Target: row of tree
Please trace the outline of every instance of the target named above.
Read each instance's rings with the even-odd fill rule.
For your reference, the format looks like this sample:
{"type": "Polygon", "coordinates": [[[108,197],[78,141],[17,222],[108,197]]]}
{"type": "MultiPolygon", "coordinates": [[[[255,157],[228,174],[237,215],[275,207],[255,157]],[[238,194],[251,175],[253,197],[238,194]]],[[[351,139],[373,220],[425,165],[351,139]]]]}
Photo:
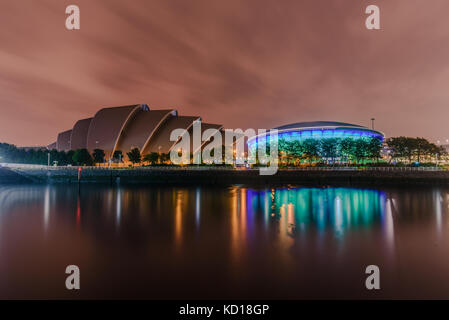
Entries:
{"type": "Polygon", "coordinates": [[[298,164],[305,161],[310,163],[315,162],[320,162],[333,163],[338,162],[351,163],[349,162],[359,163],[369,161],[377,161],[380,157],[382,146],[382,142],[378,139],[374,138],[372,139],[334,138],[316,139],[310,138],[303,140],[289,140],[281,139],[278,141],[279,157],[280,163],[286,165],[298,164]]]}
{"type": "MultiPolygon", "coordinates": [[[[278,146],[280,163],[284,165],[294,165],[303,162],[308,162],[345,163],[364,163],[368,161],[378,161],[381,155],[382,144],[380,140],[365,138],[360,139],[346,138],[327,138],[323,139],[289,140],[279,139],[278,146]]],[[[55,161],[59,165],[92,165],[105,162],[105,151],[100,149],[95,149],[91,155],[87,149],[82,149],[67,152],[54,150],[18,148],[12,144],[0,143],[0,162],[47,165],[49,158],[52,165],[55,161]]],[[[443,148],[432,143],[423,138],[395,137],[386,140],[386,148],[391,160],[396,161],[420,162],[438,160],[448,155],[443,148]]],[[[154,165],[170,163],[170,154],[152,152],[143,156],[137,147],[126,154],[130,162],[134,164],[146,163],[154,165]]],[[[118,150],[113,153],[112,162],[123,162],[123,152],[118,150]]]]}
{"type": "MultiPolygon", "coordinates": [[[[46,165],[50,159],[50,164],[55,164],[63,166],[70,165],[89,166],[105,162],[105,158],[106,156],[104,150],[98,149],[93,150],[92,155],[87,149],[71,150],[67,152],[63,151],[27,148],[19,148],[14,145],[4,143],[0,143],[0,162],[11,163],[33,164],[46,165]]],[[[138,148],[135,148],[127,153],[128,158],[132,163],[136,164],[144,162],[146,163],[155,164],[167,163],[170,159],[170,154],[160,154],[155,152],[142,156],[138,148]]],[[[115,151],[111,160],[116,163],[123,162],[123,154],[121,150],[115,151]]]]}
{"type": "Polygon", "coordinates": [[[423,138],[414,138],[406,137],[400,136],[402,137],[395,137],[387,139],[386,143],[391,160],[396,161],[407,161],[410,163],[415,162],[429,161],[433,161],[438,160],[447,155],[446,150],[442,146],[438,146],[434,144],[423,138]]]}
{"type": "Polygon", "coordinates": [[[78,150],[65,152],[63,151],[39,149],[27,148],[18,148],[14,145],[4,143],[0,143],[0,162],[11,163],[34,164],[47,165],[50,160],[50,164],[57,163],[57,165],[92,165],[96,162],[104,162],[104,151],[98,149],[91,155],[87,149],[80,149],[78,150]]]}
{"type": "Polygon", "coordinates": [[[144,163],[148,163],[152,165],[159,164],[165,164],[169,163],[170,159],[170,154],[168,153],[162,153],[152,152],[143,156],[138,148],[134,148],[129,152],[127,153],[128,159],[134,164],[138,164],[144,162],[144,163]]]}

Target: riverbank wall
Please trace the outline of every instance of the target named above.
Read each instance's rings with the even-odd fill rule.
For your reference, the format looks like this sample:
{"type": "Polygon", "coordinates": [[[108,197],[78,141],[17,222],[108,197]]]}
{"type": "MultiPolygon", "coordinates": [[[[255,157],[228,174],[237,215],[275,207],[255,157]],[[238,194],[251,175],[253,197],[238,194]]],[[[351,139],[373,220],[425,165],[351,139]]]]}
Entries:
{"type": "Polygon", "coordinates": [[[8,168],[4,168],[0,166],[0,184],[14,184],[18,183],[20,184],[27,183],[31,183],[34,181],[8,168]]]}
{"type": "Polygon", "coordinates": [[[7,172],[8,179],[3,180],[0,173],[0,183],[7,183],[15,180],[19,183],[60,183],[69,184],[80,183],[137,184],[259,184],[326,185],[368,185],[449,185],[449,171],[433,168],[342,168],[322,167],[281,169],[274,175],[260,175],[259,169],[237,169],[218,167],[140,167],[123,169],[98,167],[57,167],[14,165],[7,165],[2,169],[3,173],[7,172]],[[78,181],[79,169],[81,169],[80,178],[78,181]]]}

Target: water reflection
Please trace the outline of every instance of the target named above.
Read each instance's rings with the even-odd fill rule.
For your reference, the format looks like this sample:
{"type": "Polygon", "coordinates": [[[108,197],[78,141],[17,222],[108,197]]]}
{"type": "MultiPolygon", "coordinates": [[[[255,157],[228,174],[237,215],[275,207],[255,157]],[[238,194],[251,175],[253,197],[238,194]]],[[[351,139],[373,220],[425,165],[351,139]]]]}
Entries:
{"type": "Polygon", "coordinates": [[[44,202],[44,228],[45,232],[47,231],[49,222],[50,214],[50,186],[47,186],[45,189],[44,202]]]}
{"type": "Polygon", "coordinates": [[[180,190],[176,192],[176,199],[175,220],[175,238],[176,244],[180,244],[182,240],[183,217],[183,208],[184,202],[183,204],[184,198],[184,191],[180,190]]]}
{"type": "Polygon", "coordinates": [[[165,215],[167,219],[173,213],[173,228],[176,241],[182,241],[184,230],[193,224],[197,233],[208,226],[202,224],[219,210],[221,214],[220,219],[226,220],[226,209],[230,214],[230,235],[233,242],[238,243],[251,238],[258,227],[262,225],[266,231],[275,227],[283,234],[293,238],[309,230],[320,232],[332,232],[337,237],[342,238],[349,230],[368,229],[380,225],[389,243],[394,243],[395,224],[397,219],[421,219],[428,216],[429,212],[434,214],[435,227],[440,233],[444,230],[443,219],[449,205],[449,193],[436,189],[426,193],[420,192],[418,197],[415,193],[406,192],[399,195],[396,191],[388,192],[371,189],[341,188],[284,188],[258,189],[236,186],[226,189],[208,191],[199,187],[192,188],[146,189],[130,189],[122,187],[85,190],[78,192],[74,189],[50,186],[35,187],[0,188],[0,213],[5,214],[19,206],[42,203],[43,224],[45,232],[49,229],[52,212],[70,210],[70,203],[76,204],[73,211],[76,226],[83,224],[83,211],[96,212],[107,215],[115,213],[115,226],[120,230],[124,212],[137,212],[140,220],[144,221],[152,217],[152,212],[165,215]],[[407,216],[402,212],[410,212],[407,216]]]}
{"type": "Polygon", "coordinates": [[[244,188],[234,187],[230,191],[231,195],[230,199],[231,205],[231,219],[230,223],[231,229],[231,250],[235,259],[239,258],[242,250],[245,246],[245,242],[246,222],[246,199],[242,202],[242,194],[246,191],[244,188]]]}
{"type": "Polygon", "coordinates": [[[392,201],[391,199],[387,199],[385,205],[385,213],[383,222],[384,230],[389,248],[391,251],[394,247],[394,225],[393,214],[392,201]]]}
{"type": "Polygon", "coordinates": [[[442,230],[442,216],[443,198],[440,191],[438,190],[434,190],[433,193],[434,193],[435,211],[435,218],[437,229],[438,234],[440,235],[442,230]]]}
{"type": "Polygon", "coordinates": [[[119,228],[120,226],[120,224],[122,212],[122,198],[123,196],[122,191],[120,186],[116,191],[116,224],[119,228]]]}
{"type": "MultiPolygon", "coordinates": [[[[265,286],[265,292],[270,292],[270,287],[291,288],[291,297],[296,297],[297,289],[306,287],[306,271],[322,270],[330,276],[329,265],[342,266],[352,265],[359,259],[370,263],[380,261],[392,268],[399,265],[398,260],[422,261],[438,269],[449,267],[449,259],[445,261],[444,254],[449,248],[445,233],[449,208],[449,190],[443,188],[427,189],[389,189],[381,190],[357,188],[307,187],[257,188],[238,186],[206,188],[202,187],[88,186],[77,187],[59,185],[37,186],[0,187],[0,261],[9,262],[0,266],[0,296],[10,297],[1,285],[1,274],[13,275],[11,279],[20,279],[29,265],[31,274],[33,265],[41,266],[39,278],[48,279],[56,267],[81,260],[95,270],[116,270],[113,279],[121,278],[122,269],[130,268],[129,274],[150,281],[158,294],[168,287],[196,288],[202,285],[192,279],[199,273],[210,281],[217,281],[221,289],[234,288],[245,290],[244,282],[265,286]],[[424,255],[434,251],[421,260],[412,255],[418,250],[424,255]]],[[[316,283],[310,283],[310,288],[314,288],[316,283]]],[[[347,278],[354,275],[348,271],[347,278]]],[[[211,290],[209,285],[204,291],[211,290]]]]}
{"type": "Polygon", "coordinates": [[[201,193],[200,188],[197,188],[195,192],[195,212],[196,226],[198,229],[200,225],[201,207],[201,193]]]}
{"type": "Polygon", "coordinates": [[[81,223],[81,205],[80,194],[78,191],[77,203],[76,220],[76,225],[79,230],[81,223]]]}
{"type": "Polygon", "coordinates": [[[241,199],[242,205],[248,202],[250,208],[258,210],[264,213],[265,223],[268,224],[274,220],[279,220],[284,230],[289,236],[294,236],[298,232],[304,231],[308,228],[315,228],[321,231],[331,228],[337,236],[342,236],[347,230],[359,228],[367,228],[378,222],[381,222],[384,215],[384,209],[385,193],[376,190],[343,188],[284,188],[259,191],[252,190],[247,193],[246,199],[241,199]],[[269,211],[270,219],[266,218],[269,211]]]}

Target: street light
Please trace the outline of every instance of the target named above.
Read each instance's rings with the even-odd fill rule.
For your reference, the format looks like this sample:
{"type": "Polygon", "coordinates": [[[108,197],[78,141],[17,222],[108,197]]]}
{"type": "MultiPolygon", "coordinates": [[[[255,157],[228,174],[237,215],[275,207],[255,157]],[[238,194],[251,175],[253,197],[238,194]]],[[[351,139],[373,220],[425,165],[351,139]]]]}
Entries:
{"type": "Polygon", "coordinates": [[[374,124],[375,118],[371,118],[372,129],[374,130],[374,124]]]}
{"type": "Polygon", "coordinates": [[[50,152],[48,152],[48,163],[47,164],[49,168],[50,165],[50,152]]]}

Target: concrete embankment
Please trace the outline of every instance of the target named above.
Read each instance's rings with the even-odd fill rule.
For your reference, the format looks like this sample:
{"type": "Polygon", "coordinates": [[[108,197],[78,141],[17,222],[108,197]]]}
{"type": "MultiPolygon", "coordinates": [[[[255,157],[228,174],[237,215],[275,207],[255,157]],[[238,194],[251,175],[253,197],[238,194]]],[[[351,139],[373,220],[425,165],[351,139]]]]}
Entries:
{"type": "Polygon", "coordinates": [[[22,175],[7,168],[4,168],[0,166],[0,184],[22,183],[28,183],[33,182],[33,181],[26,177],[22,175]]]}
{"type": "MultiPolygon", "coordinates": [[[[257,169],[245,170],[235,170],[231,169],[203,167],[195,168],[174,168],[154,167],[127,169],[117,169],[84,167],[81,171],[81,183],[103,183],[114,184],[118,183],[125,184],[137,183],[146,184],[266,184],[305,184],[328,185],[336,184],[343,185],[355,185],[359,184],[370,185],[385,185],[389,184],[398,185],[449,185],[449,171],[430,169],[396,168],[373,168],[361,170],[356,168],[337,169],[333,168],[323,168],[280,170],[274,175],[263,177],[257,169]]],[[[78,183],[78,168],[74,167],[37,167],[33,168],[17,166],[11,169],[18,175],[36,183],[78,183]]]]}

